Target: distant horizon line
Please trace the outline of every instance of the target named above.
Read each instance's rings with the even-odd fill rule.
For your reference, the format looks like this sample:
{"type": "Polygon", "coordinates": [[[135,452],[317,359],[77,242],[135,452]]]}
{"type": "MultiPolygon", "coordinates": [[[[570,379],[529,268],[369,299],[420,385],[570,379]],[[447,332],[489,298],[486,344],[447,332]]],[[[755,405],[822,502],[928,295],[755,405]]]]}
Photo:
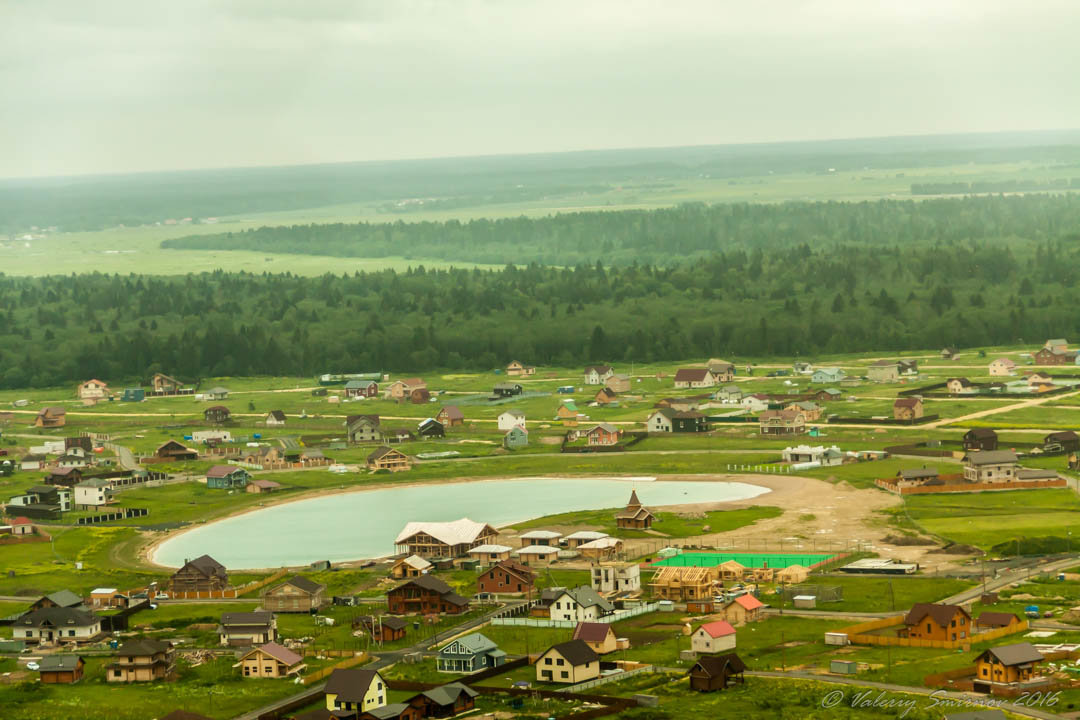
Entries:
{"type": "Polygon", "coordinates": [[[245,170],[273,170],[354,165],[385,165],[463,160],[480,160],[579,155],[641,151],[664,151],[747,147],[792,146],[867,141],[872,141],[987,137],[1013,135],[1020,136],[1028,135],[1032,136],[1065,133],[1080,133],[1080,127],[1074,128],[1052,128],[1017,130],[971,131],[837,137],[795,140],[771,140],[702,144],[626,146],[549,151],[534,151],[410,157],[392,159],[321,161],[281,164],[246,164],[148,170],[135,170],[46,175],[0,176],[0,184],[10,184],[65,180],[80,180],[114,178],[148,175],[164,175],[245,170]]]}

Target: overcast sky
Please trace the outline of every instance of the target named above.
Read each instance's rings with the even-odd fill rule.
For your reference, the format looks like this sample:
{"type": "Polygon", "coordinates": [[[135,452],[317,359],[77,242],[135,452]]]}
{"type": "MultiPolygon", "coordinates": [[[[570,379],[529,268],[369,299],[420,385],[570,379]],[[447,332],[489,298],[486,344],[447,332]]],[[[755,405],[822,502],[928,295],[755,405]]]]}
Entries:
{"type": "Polygon", "coordinates": [[[0,0],[0,177],[300,163],[979,131],[1080,128],[1080,3],[1076,0],[767,0],[653,0],[379,0],[205,0],[0,0]]]}

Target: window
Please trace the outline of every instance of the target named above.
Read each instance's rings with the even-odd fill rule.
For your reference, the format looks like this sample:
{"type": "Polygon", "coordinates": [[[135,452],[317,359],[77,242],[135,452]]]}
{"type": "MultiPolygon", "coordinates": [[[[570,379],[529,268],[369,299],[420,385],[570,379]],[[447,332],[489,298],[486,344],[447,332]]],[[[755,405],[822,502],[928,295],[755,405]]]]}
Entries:
{"type": "Polygon", "coordinates": [[[556,663],[559,666],[563,666],[565,663],[563,659],[559,658],[556,663]]]}
{"type": "Polygon", "coordinates": [[[545,659],[545,665],[551,665],[552,663],[552,658],[549,657],[545,659]]]}
{"type": "Polygon", "coordinates": [[[122,673],[121,669],[117,668],[113,670],[113,677],[118,678],[122,677],[122,673]]]}
{"type": "Polygon", "coordinates": [[[565,679],[569,677],[569,675],[567,671],[563,671],[560,673],[560,677],[565,679]]]}

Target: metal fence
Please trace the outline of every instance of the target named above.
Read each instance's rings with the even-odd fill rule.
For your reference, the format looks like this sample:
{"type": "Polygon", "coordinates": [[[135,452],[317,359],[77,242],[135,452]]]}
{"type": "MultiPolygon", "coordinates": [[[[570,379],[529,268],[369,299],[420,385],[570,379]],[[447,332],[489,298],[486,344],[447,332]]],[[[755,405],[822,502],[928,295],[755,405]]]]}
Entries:
{"type": "MultiPolygon", "coordinates": [[[[566,628],[571,629],[577,626],[577,621],[565,620],[554,620],[546,618],[535,618],[531,617],[519,618],[498,617],[491,620],[492,625],[558,628],[566,628]]],[[[598,618],[595,622],[608,623],[613,623],[658,610],[660,603],[648,603],[631,609],[618,611],[612,614],[598,618]]]]}

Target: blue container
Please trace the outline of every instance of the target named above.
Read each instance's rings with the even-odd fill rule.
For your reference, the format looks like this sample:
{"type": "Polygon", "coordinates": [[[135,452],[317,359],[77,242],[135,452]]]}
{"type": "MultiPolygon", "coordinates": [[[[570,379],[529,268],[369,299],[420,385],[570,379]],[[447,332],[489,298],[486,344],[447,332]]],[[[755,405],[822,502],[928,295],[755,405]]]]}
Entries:
{"type": "Polygon", "coordinates": [[[191,435],[184,435],[183,438],[184,440],[191,441],[193,440],[193,436],[191,435]]]}
{"type": "Polygon", "coordinates": [[[259,433],[253,433],[253,435],[252,437],[257,440],[257,439],[261,439],[261,434],[259,433]]]}

